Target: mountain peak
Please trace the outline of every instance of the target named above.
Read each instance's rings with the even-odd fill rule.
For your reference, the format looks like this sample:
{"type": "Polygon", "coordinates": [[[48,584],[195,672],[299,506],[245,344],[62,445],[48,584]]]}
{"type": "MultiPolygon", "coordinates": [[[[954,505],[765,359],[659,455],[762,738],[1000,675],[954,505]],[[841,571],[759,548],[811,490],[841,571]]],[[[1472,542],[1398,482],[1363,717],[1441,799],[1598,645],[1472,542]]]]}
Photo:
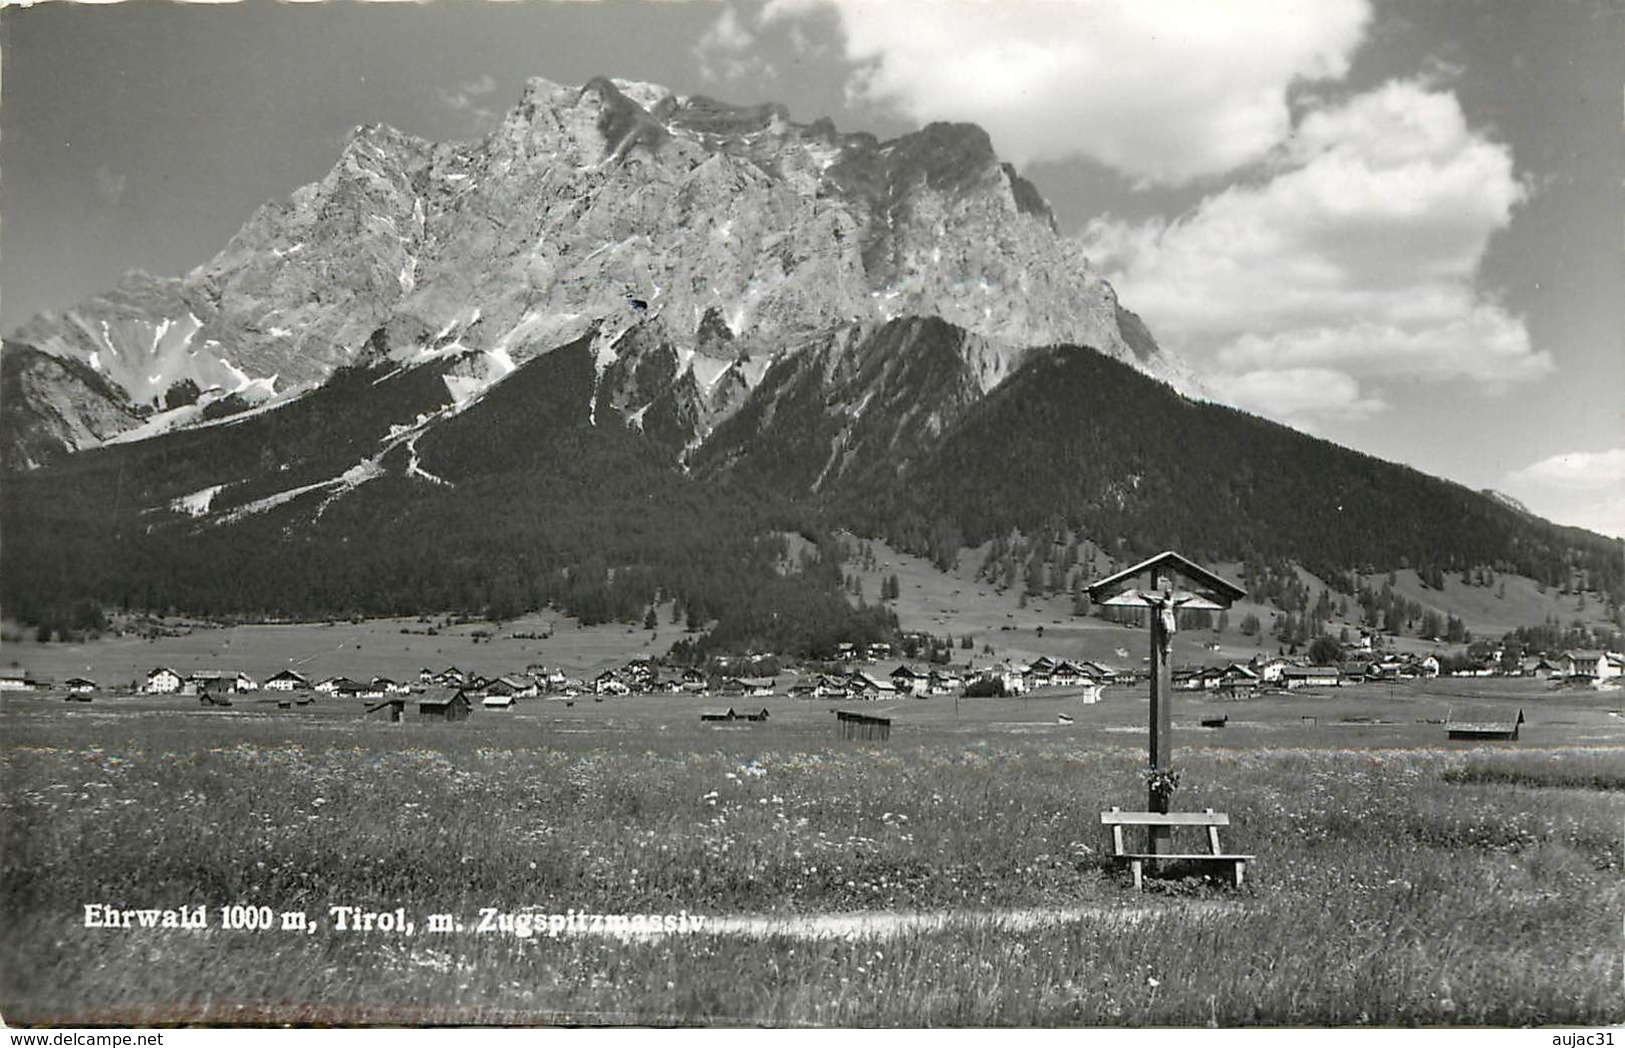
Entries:
{"type": "Polygon", "coordinates": [[[610,78],[609,82],[625,97],[652,113],[665,101],[677,98],[671,90],[661,85],[619,78],[610,78]]]}
{"type": "Polygon", "coordinates": [[[566,99],[574,97],[578,93],[579,88],[561,84],[541,76],[533,76],[526,79],[519,103],[520,107],[528,105],[556,105],[566,99]]]}
{"type": "Polygon", "coordinates": [[[672,125],[697,134],[730,138],[743,138],[775,127],[788,128],[791,124],[788,108],[778,103],[764,103],[753,105],[736,105],[701,95],[673,99],[668,118],[672,125]]]}
{"type": "Polygon", "coordinates": [[[366,123],[354,127],[345,138],[341,155],[346,156],[370,150],[396,151],[403,149],[414,150],[428,148],[432,144],[426,140],[402,131],[384,123],[366,123]]]}
{"type": "Polygon", "coordinates": [[[932,187],[950,190],[974,183],[985,175],[988,168],[998,162],[990,137],[983,128],[973,123],[933,122],[918,131],[906,134],[885,143],[880,147],[900,168],[916,170],[932,187]]]}
{"type": "Polygon", "coordinates": [[[986,132],[975,124],[939,122],[891,139],[840,131],[828,119],[796,124],[782,103],[737,105],[644,82],[600,76],[574,87],[534,76],[498,129],[477,142],[436,145],[375,122],[356,127],[325,178],[257,211],[216,257],[181,278],[152,278],[140,293],[101,296],[69,318],[40,322],[28,341],[41,351],[82,361],[123,387],[131,403],[156,403],[178,376],[226,388],[276,377],[279,391],[312,387],[356,360],[373,331],[387,330],[392,357],[408,363],[451,351],[488,354],[501,372],[577,338],[596,323],[607,362],[616,338],[640,317],[663,317],[678,357],[721,344],[755,364],[731,372],[749,382],[786,348],[907,317],[938,317],[1005,349],[1064,343],[1090,346],[1186,389],[1186,372],[1117,309],[1115,295],[1073,242],[1060,236],[1041,194],[998,157],[986,132]]]}

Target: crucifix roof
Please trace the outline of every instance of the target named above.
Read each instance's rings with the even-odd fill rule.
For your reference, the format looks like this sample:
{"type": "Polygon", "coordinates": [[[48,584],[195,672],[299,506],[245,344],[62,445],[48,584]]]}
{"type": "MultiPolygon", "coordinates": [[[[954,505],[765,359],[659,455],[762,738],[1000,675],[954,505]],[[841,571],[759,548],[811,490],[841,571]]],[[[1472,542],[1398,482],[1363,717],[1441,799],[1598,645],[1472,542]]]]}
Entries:
{"type": "Polygon", "coordinates": [[[1137,580],[1144,579],[1152,583],[1160,577],[1183,580],[1191,585],[1195,592],[1175,593],[1176,598],[1183,597],[1179,602],[1184,607],[1219,609],[1226,608],[1246,594],[1242,588],[1173,551],[1165,551],[1155,556],[1091,584],[1087,588],[1090,598],[1098,602],[1139,603],[1139,593],[1129,593],[1137,580]]]}

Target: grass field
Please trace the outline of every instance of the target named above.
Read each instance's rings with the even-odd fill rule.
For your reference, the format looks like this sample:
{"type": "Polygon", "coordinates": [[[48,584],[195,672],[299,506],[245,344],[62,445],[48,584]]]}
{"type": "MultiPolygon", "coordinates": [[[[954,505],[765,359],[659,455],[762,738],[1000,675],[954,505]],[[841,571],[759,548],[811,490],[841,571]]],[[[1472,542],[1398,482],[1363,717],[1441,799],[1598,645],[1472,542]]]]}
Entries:
{"type": "Polygon", "coordinates": [[[1191,875],[1155,881],[1139,896],[1104,858],[1100,810],[1143,803],[1144,692],[1108,689],[1099,706],[1068,696],[996,700],[897,700],[890,742],[865,746],[836,740],[831,705],[774,698],[765,724],[701,724],[705,699],[536,700],[459,724],[382,724],[332,700],[286,711],[244,700],[226,711],[158,697],[73,703],[33,696],[0,700],[3,764],[3,1008],[8,1023],[201,1022],[758,1023],[772,1025],[1595,1025],[1625,1021],[1621,960],[1625,731],[1618,692],[1549,691],[1544,684],[1497,681],[1361,688],[1224,703],[1180,698],[1175,708],[1178,807],[1230,812],[1229,848],[1258,855],[1240,892],[1191,875]],[[942,928],[840,938],[712,933],[636,938],[478,931],[483,908],[501,912],[742,915],[1076,909],[1075,919],[1011,930],[990,917],[942,928]],[[207,906],[205,930],[84,928],[86,903],[123,908],[207,906]],[[1476,746],[1443,741],[1446,713],[1496,716],[1523,708],[1528,719],[1520,743],[1476,746]],[[404,912],[415,933],[335,931],[331,906],[404,912]],[[220,905],[270,906],[278,928],[222,929],[220,905]],[[431,913],[463,920],[462,930],[427,931],[431,913]],[[282,913],[308,914],[310,930],[281,929],[282,913]],[[1223,730],[1196,726],[1211,711],[1230,715],[1223,730]]]}

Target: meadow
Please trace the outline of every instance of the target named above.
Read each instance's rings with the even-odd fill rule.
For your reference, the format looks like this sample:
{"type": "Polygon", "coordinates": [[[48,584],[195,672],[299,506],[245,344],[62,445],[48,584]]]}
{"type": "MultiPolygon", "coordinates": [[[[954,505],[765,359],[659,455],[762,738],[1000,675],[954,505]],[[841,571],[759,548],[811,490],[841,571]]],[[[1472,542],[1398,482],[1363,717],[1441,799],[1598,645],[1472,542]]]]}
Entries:
{"type": "Polygon", "coordinates": [[[1064,694],[1035,699],[894,701],[895,726],[884,745],[839,741],[829,703],[769,698],[767,723],[711,725],[697,719],[716,699],[535,700],[455,724],[381,723],[331,699],[291,711],[244,701],[225,711],[160,697],[73,703],[33,696],[0,700],[3,755],[0,1006],[8,1023],[574,1023],[830,1025],[1595,1025],[1625,1022],[1621,961],[1625,732],[1618,692],[1552,692],[1532,682],[1445,682],[1227,702],[1181,698],[1176,708],[1177,808],[1229,811],[1228,848],[1258,855],[1240,892],[1187,868],[1137,894],[1105,858],[1100,810],[1143,803],[1144,694],[1111,688],[1098,706],[1064,694]],[[477,930],[482,908],[514,913],[765,915],[947,912],[968,918],[941,928],[816,939],[804,935],[526,936],[477,930]],[[209,928],[85,928],[84,906],[208,908],[209,928]],[[1442,717],[1469,705],[1477,716],[1526,710],[1520,743],[1471,745],[1444,741],[1442,717]],[[217,909],[234,903],[310,915],[310,929],[225,930],[217,909]],[[405,912],[416,933],[334,931],[330,906],[405,912]],[[995,916],[1005,910],[1070,911],[1070,919],[1011,929],[995,916]],[[428,914],[457,915],[463,929],[428,933],[428,914]],[[1197,726],[1214,709],[1230,715],[1223,730],[1197,726]]]}

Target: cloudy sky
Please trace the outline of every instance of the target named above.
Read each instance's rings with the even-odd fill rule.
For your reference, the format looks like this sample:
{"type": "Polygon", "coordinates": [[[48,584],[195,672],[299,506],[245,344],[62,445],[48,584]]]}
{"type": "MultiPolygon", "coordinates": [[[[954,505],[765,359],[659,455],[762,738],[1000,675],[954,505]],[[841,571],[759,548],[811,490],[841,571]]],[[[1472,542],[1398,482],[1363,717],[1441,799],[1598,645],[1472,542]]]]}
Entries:
{"type": "Polygon", "coordinates": [[[215,253],[256,206],[322,176],[352,125],[379,121],[434,139],[470,139],[492,126],[532,74],[574,84],[601,73],[742,102],[783,101],[800,121],[830,115],[840,127],[891,136],[935,119],[975,121],[1037,185],[1160,342],[1189,359],[1218,398],[1343,444],[1478,488],[1496,487],[1550,518],[1625,537],[1625,128],[1625,15],[1620,0],[1226,0],[658,0],[278,4],[251,0],[229,5],[47,3],[0,8],[0,330],[112,286],[127,268],[179,275],[215,253]]]}

